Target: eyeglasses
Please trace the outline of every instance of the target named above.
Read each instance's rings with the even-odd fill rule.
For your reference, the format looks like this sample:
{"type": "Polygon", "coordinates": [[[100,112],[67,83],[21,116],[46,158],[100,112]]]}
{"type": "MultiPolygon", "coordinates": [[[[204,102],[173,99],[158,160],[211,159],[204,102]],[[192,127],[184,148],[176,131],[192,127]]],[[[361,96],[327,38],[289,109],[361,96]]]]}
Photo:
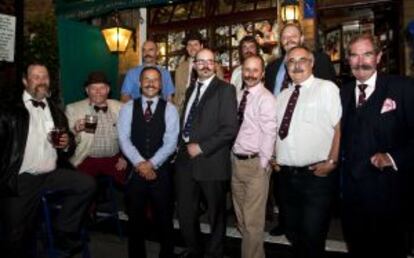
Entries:
{"type": "Polygon", "coordinates": [[[304,64],[311,62],[311,59],[307,58],[303,58],[305,57],[301,58],[297,60],[293,59],[293,58],[288,60],[286,63],[286,65],[289,67],[293,67],[297,65],[300,66],[306,65],[304,64]]]}
{"type": "Polygon", "coordinates": [[[212,65],[216,62],[214,60],[210,59],[205,60],[199,59],[198,59],[194,61],[197,65],[212,65]]]}

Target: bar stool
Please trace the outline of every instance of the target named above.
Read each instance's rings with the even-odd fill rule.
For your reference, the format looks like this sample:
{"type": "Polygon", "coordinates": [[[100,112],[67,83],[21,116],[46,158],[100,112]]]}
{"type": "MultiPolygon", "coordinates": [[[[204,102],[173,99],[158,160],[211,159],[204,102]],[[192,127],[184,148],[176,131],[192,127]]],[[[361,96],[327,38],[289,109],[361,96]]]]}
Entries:
{"type": "MultiPolygon", "coordinates": [[[[61,208],[60,202],[65,197],[60,194],[64,191],[62,190],[45,190],[41,193],[42,217],[44,229],[46,236],[47,242],[46,246],[47,252],[47,256],[50,258],[58,258],[63,253],[55,247],[54,242],[55,240],[52,228],[52,217],[51,210],[60,210],[61,208]]],[[[82,249],[82,258],[91,258],[88,242],[89,238],[86,230],[83,226],[80,233],[81,235],[81,240],[83,248],[82,249]]]]}

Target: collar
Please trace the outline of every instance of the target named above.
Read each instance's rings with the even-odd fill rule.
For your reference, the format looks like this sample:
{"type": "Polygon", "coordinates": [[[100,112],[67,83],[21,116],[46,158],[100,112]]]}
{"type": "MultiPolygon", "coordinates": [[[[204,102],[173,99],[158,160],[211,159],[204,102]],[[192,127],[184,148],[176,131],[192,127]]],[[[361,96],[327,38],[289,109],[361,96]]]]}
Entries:
{"type": "Polygon", "coordinates": [[[214,73],[211,77],[203,81],[201,81],[198,79],[197,78],[197,82],[199,82],[203,83],[203,87],[204,86],[210,85],[211,82],[215,76],[215,75],[214,73]]]}
{"type": "Polygon", "coordinates": [[[360,84],[365,84],[369,85],[366,87],[369,88],[375,87],[377,78],[377,71],[375,71],[373,75],[367,80],[364,82],[362,82],[358,80],[356,80],[356,86],[360,84]]]}
{"type": "MultiPolygon", "coordinates": [[[[301,87],[302,89],[306,88],[309,88],[312,84],[315,79],[314,75],[312,73],[309,78],[308,78],[304,81],[301,83],[298,84],[302,86],[301,87]]],[[[289,88],[293,88],[295,85],[299,85],[297,84],[293,82],[292,82],[289,87],[289,88]]]]}
{"type": "Polygon", "coordinates": [[[260,89],[264,87],[262,82],[260,82],[254,86],[250,88],[246,88],[244,89],[249,91],[249,95],[253,95],[260,91],[260,89]]]}
{"type": "Polygon", "coordinates": [[[143,95],[142,96],[142,104],[144,104],[144,102],[146,106],[147,101],[153,101],[152,107],[153,105],[153,107],[157,106],[157,104],[159,100],[159,96],[156,96],[152,98],[149,98],[143,95]]]}

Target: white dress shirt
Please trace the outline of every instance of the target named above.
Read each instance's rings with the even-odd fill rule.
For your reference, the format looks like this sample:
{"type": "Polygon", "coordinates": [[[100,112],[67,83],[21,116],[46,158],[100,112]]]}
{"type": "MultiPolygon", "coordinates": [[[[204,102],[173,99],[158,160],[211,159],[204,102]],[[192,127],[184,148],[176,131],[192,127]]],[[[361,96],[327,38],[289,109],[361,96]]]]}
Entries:
{"type": "MultiPolygon", "coordinates": [[[[186,107],[185,114],[184,125],[186,124],[189,113],[196,96],[197,89],[197,85],[199,82],[203,83],[203,85],[200,89],[199,99],[199,103],[201,101],[202,97],[213,79],[216,76],[214,75],[209,78],[203,81],[201,81],[198,79],[196,83],[193,91],[188,102],[186,107]]],[[[189,137],[184,137],[183,135],[183,139],[187,142],[189,141],[189,137]]]]}
{"type": "Polygon", "coordinates": [[[33,98],[24,90],[23,97],[23,102],[29,113],[29,126],[25,149],[22,164],[19,171],[19,174],[26,172],[33,174],[40,174],[53,171],[56,167],[57,154],[56,150],[48,140],[48,134],[54,126],[54,122],[46,99],[42,100],[46,105],[44,109],[40,107],[35,108],[30,100],[33,98]]]}
{"type": "MultiPolygon", "coordinates": [[[[312,74],[307,80],[300,84],[300,93],[292,117],[287,137],[282,140],[277,134],[276,145],[276,155],[277,163],[281,165],[294,166],[300,167],[305,166],[328,159],[334,134],[334,128],[340,120],[342,113],[342,107],[338,87],[330,81],[315,78],[312,74]]],[[[276,115],[277,131],[280,128],[287,105],[294,89],[294,85],[292,83],[288,89],[282,91],[276,98],[276,115]]]]}

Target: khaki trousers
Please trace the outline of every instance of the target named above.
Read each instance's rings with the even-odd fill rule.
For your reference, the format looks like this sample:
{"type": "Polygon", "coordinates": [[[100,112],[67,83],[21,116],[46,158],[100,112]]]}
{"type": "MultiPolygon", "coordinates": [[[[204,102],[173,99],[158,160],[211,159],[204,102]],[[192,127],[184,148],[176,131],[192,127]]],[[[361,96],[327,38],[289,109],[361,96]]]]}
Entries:
{"type": "Polygon", "coordinates": [[[233,171],[231,183],[233,202],[239,230],[242,236],[242,241],[241,250],[242,258],[265,258],[264,245],[264,233],[266,205],[268,194],[271,169],[265,169],[261,167],[259,157],[251,159],[240,160],[233,156],[232,157],[233,171]]]}

